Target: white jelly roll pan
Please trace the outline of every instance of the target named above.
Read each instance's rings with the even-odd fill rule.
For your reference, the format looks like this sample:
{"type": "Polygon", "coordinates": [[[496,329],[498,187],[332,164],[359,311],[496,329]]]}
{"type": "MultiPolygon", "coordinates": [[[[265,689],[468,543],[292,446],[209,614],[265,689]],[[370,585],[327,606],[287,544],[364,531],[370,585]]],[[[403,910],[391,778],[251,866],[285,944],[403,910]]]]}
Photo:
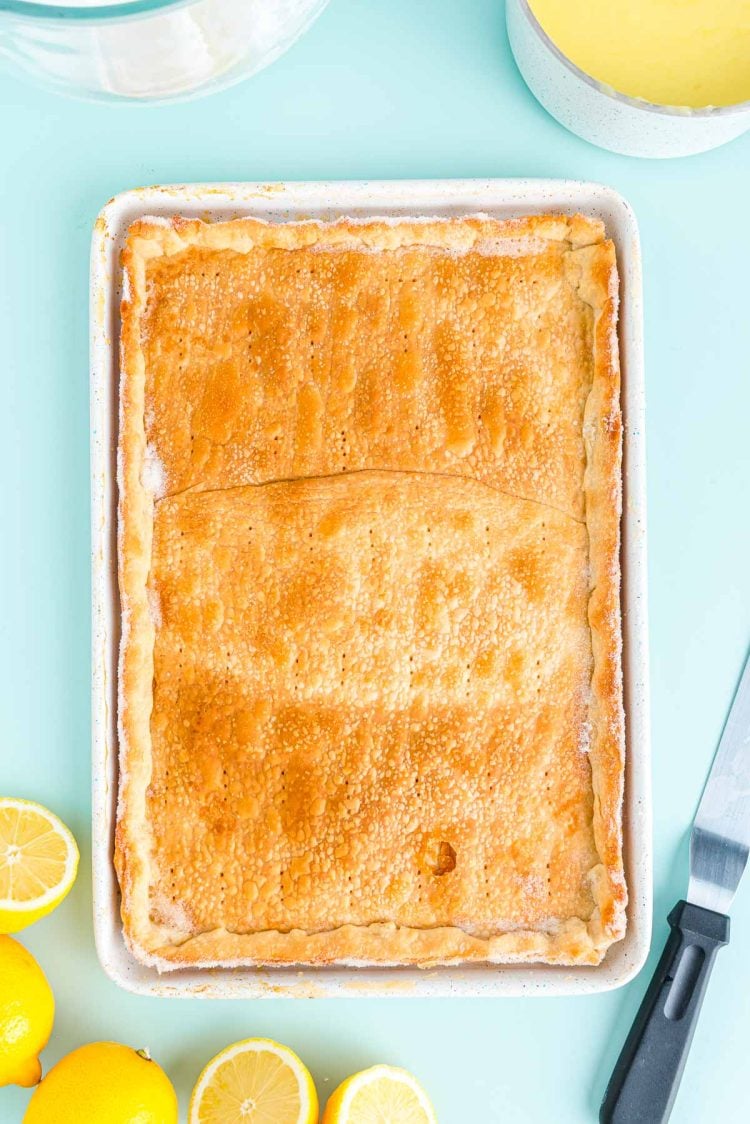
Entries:
{"type": "Polygon", "coordinates": [[[624,985],[637,973],[646,959],[650,942],[652,891],[650,750],[647,627],[645,450],[641,260],[637,224],[628,203],[610,188],[573,180],[506,180],[390,181],[259,184],[209,184],[144,188],[119,194],[104,207],[95,224],[91,261],[91,354],[92,640],[93,895],[96,948],[105,972],[122,987],[141,994],[207,998],[419,996],[498,996],[591,994],[624,985]],[[116,716],[116,676],[120,627],[116,564],[116,461],[121,243],[128,225],[139,217],[181,215],[219,220],[248,215],[276,222],[304,219],[453,216],[481,213],[503,218],[543,212],[581,213],[600,218],[616,245],[621,283],[620,338],[625,445],[622,565],[623,579],[624,674],[627,750],[624,818],[626,875],[629,889],[628,924],[625,939],[611,948],[601,966],[573,968],[547,965],[459,966],[428,970],[403,967],[237,968],[179,970],[162,974],[135,961],[125,947],[119,913],[119,891],[113,867],[113,845],[118,779],[116,716]]]}

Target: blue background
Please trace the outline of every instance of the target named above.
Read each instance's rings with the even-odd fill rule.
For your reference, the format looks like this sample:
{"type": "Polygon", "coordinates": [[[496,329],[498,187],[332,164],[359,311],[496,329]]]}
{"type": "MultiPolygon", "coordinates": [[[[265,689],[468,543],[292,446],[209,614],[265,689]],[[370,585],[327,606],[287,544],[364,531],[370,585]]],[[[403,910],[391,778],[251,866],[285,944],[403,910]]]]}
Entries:
{"type": "MultiPolygon", "coordinates": [[[[177,181],[480,176],[551,176],[597,180],[615,186],[634,206],[642,230],[645,279],[655,834],[655,957],[661,948],[667,910],[685,890],[686,833],[750,637],[750,283],[750,135],[710,154],[672,162],[637,161],[597,150],[564,131],[534,102],[513,66],[499,0],[334,0],[317,24],[285,57],[250,82],[202,101],[163,108],[126,108],[77,103],[0,76],[0,336],[3,358],[0,368],[0,789],[48,803],[72,826],[84,855],[76,888],[59,911],[22,935],[53,982],[59,1009],[44,1068],[81,1042],[102,1038],[148,1046],[176,1083],[184,1104],[201,1065],[218,1049],[241,1036],[270,1035],[295,1047],[311,1067],[323,1096],[347,1073],[380,1060],[404,1065],[420,1076],[433,1097],[441,1124],[593,1122],[604,1083],[647,981],[645,974],[625,989],[600,997],[558,1000],[395,1000],[218,1002],[151,1000],[125,994],[106,979],[94,955],[90,891],[89,610],[87,278],[90,231],[98,209],[114,193],[142,184],[177,181]]],[[[681,1124],[747,1120],[746,1072],[750,1017],[750,887],[742,887],[735,906],[733,943],[720,956],[673,1119],[681,1124]]],[[[0,1089],[0,1121],[20,1122],[28,1092],[0,1089]]]]}

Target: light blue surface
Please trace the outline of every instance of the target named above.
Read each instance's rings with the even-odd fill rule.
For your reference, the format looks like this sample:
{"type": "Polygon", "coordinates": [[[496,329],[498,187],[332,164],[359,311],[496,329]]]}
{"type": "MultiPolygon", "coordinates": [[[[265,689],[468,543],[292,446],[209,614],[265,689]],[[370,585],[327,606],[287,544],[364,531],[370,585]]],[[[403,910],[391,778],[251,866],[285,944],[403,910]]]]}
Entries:
{"type": "MultiPolygon", "coordinates": [[[[48,803],[68,821],[82,843],[83,861],[78,884],[62,908],[23,935],[49,975],[59,1001],[55,1032],[43,1059],[45,1067],[83,1041],[107,1037],[149,1047],[175,1080],[184,1103],[200,1067],[217,1049],[239,1037],[263,1033],[290,1043],[309,1064],[324,1096],[343,1075],[379,1060],[402,1064],[419,1074],[434,1098],[441,1124],[579,1124],[594,1120],[602,1088],[646,983],[645,975],[624,990],[600,997],[571,1000],[178,1002],[131,997],[107,981],[95,960],[91,922],[89,814],[89,611],[87,278],[90,229],[101,204],[123,188],[149,183],[198,180],[484,176],[561,176],[608,182],[631,200],[642,227],[646,303],[655,836],[655,956],[661,948],[667,910],[686,888],[686,832],[750,636],[750,225],[750,136],[710,154],[672,163],[640,162],[598,151],[560,129],[532,100],[511,63],[498,0],[334,1],[319,22],[285,58],[247,84],[194,104],[154,109],[107,108],[70,102],[0,77],[0,337],[4,357],[0,371],[0,789],[48,803]]],[[[731,946],[721,952],[673,1119],[680,1124],[734,1123],[748,1119],[746,1073],[750,1020],[750,884],[739,890],[731,946]]],[[[19,1122],[29,1094],[0,1089],[0,1122],[19,1122]]]]}

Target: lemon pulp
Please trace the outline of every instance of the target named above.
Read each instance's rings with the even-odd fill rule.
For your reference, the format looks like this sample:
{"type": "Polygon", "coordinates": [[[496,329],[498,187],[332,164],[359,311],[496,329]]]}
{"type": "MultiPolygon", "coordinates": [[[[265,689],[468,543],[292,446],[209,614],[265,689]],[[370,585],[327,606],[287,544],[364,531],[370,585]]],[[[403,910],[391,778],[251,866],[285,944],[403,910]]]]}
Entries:
{"type": "Polygon", "coordinates": [[[268,1039],[255,1038],[235,1043],[213,1058],[203,1070],[193,1091],[189,1111],[189,1124],[313,1124],[318,1121],[318,1100],[311,1076],[297,1055],[287,1047],[268,1039]]]}
{"type": "Polygon", "coordinates": [[[68,893],[75,879],[79,857],[76,843],[67,827],[48,809],[29,801],[0,796],[0,933],[16,932],[51,912],[68,893]]]}
{"type": "Polygon", "coordinates": [[[436,1124],[435,1114],[426,1093],[414,1076],[402,1069],[386,1065],[378,1065],[350,1076],[334,1091],[326,1106],[322,1124],[377,1124],[388,1121],[398,1121],[402,1124],[436,1124]]]}
{"type": "Polygon", "coordinates": [[[565,55],[583,71],[620,92],[658,104],[696,108],[733,105],[750,99],[750,0],[597,0],[528,0],[542,28],[565,55]]]}

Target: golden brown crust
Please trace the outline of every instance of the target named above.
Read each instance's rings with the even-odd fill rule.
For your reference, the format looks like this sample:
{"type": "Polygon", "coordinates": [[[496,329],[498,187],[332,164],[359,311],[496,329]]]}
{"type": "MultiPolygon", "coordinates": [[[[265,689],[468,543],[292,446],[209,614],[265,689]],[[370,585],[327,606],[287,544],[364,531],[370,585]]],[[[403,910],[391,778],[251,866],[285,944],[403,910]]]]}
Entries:
{"type": "MultiPolygon", "coordinates": [[[[212,225],[179,219],[167,224],[144,220],[131,227],[123,257],[126,289],[123,310],[119,480],[120,574],[123,620],[119,700],[121,771],[116,860],[123,896],[123,920],[127,940],[138,958],[166,967],[228,963],[320,963],[345,962],[437,964],[473,960],[503,962],[597,963],[613,940],[623,936],[626,897],[621,858],[621,810],[624,744],[620,660],[619,576],[620,448],[619,375],[615,330],[617,311],[616,266],[612,244],[603,240],[601,225],[581,217],[537,216],[504,223],[488,219],[268,225],[250,219],[212,225]],[[171,699],[166,674],[182,641],[179,611],[173,621],[164,605],[174,564],[174,534],[187,533],[191,551],[203,552],[201,575],[220,570],[204,529],[211,524],[211,489],[224,504],[224,525],[233,528],[249,504],[263,528],[267,550],[285,551],[273,538],[273,522],[262,518],[267,495],[284,495],[295,510],[308,510],[310,491],[303,478],[348,470],[346,507],[355,513],[346,521],[347,550],[357,538],[357,516],[368,488],[386,496],[390,487],[382,472],[395,468],[403,472],[414,509],[437,524],[441,506],[428,498],[442,473],[444,495],[454,494],[446,509],[463,514],[468,529],[472,516],[491,495],[494,516],[537,536],[518,556],[524,567],[543,539],[537,505],[546,503],[550,522],[564,538],[588,532],[582,548],[588,555],[591,583],[588,599],[588,658],[576,641],[567,648],[567,664],[589,699],[588,712],[565,719],[565,737],[588,740],[588,758],[561,750],[559,771],[551,771],[557,828],[570,814],[589,819],[588,831],[576,829],[551,865],[549,899],[554,909],[545,917],[536,884],[530,877],[511,914],[513,878],[540,860],[532,843],[512,856],[501,847],[490,859],[505,898],[482,915],[479,892],[447,877],[431,880],[425,903],[412,909],[414,887],[400,897],[389,885],[356,893],[348,914],[336,906],[342,895],[333,885],[330,909],[304,892],[304,871],[277,880],[293,890],[283,910],[272,900],[259,911],[247,907],[257,889],[236,893],[234,913],[226,904],[229,894],[191,901],[189,878],[204,888],[210,873],[177,849],[174,862],[186,866],[187,884],[172,885],[171,905],[166,900],[167,874],[155,857],[154,830],[159,854],[166,854],[179,833],[174,825],[185,808],[161,815],[158,800],[177,790],[163,775],[167,765],[192,760],[190,739],[169,748],[162,732],[188,695],[184,676],[171,699]],[[178,439],[195,360],[181,353],[171,325],[191,324],[180,274],[189,278],[188,291],[200,291],[199,267],[214,263],[218,285],[226,272],[234,286],[248,283],[247,271],[236,263],[265,252],[276,291],[289,280],[287,259],[280,263],[278,251],[292,252],[312,272],[311,254],[320,254],[320,277],[305,291],[339,304],[341,320],[310,336],[327,360],[306,358],[308,375],[293,396],[296,416],[291,443],[283,444],[290,426],[281,424],[268,383],[261,402],[253,404],[245,392],[249,359],[241,369],[226,321],[206,342],[224,366],[199,368],[221,390],[192,409],[190,448],[178,439]],[[366,294],[367,257],[382,270],[395,255],[415,266],[413,300],[399,281],[397,309],[407,357],[401,365],[385,360],[401,392],[401,406],[375,401],[366,376],[352,391],[345,373],[336,387],[330,380],[343,363],[330,349],[338,333],[351,342],[352,269],[359,294],[366,294]],[[500,292],[506,311],[487,304],[488,338],[503,325],[509,344],[493,374],[455,342],[477,314],[476,303],[455,317],[453,337],[437,341],[424,329],[425,293],[434,282],[437,259],[439,284],[466,293],[467,276],[481,279],[489,294],[500,292]],[[522,375],[537,369],[544,349],[558,360],[561,388],[546,378],[547,402],[522,397],[518,378],[509,382],[505,373],[523,363],[522,375]],[[355,419],[346,425],[348,463],[339,462],[340,446],[332,453],[333,424],[338,432],[343,401],[355,419]],[[447,357],[466,390],[465,398],[447,397],[439,368],[447,357]],[[429,436],[406,442],[398,435],[399,411],[412,425],[415,409],[429,436]],[[504,389],[485,408],[494,377],[504,389]],[[158,297],[176,291],[177,306],[158,297]],[[533,293],[546,293],[533,314],[533,293]],[[415,492],[415,478],[428,472],[415,492]],[[536,332],[522,336],[530,322],[536,332]]],[[[238,807],[250,809],[263,793],[242,781],[229,817],[213,819],[212,848],[229,839],[221,877],[238,886],[237,870],[231,866],[238,807]]],[[[391,321],[378,333],[378,308],[363,299],[370,349],[380,349],[396,333],[391,321]]],[[[461,829],[454,809],[450,822],[457,832],[459,861],[469,871],[472,837],[468,824],[461,829]]],[[[259,366],[269,363],[268,340],[285,338],[261,319],[259,366]]],[[[336,841],[312,828],[298,808],[295,823],[319,848],[336,841]]],[[[222,786],[202,755],[203,771],[192,786],[198,793],[222,786]]],[[[434,839],[442,838],[446,807],[424,800],[425,815],[434,815],[434,839]]],[[[290,362],[300,370],[300,354],[281,356],[277,341],[275,379],[282,380],[290,362]]],[[[488,745],[487,727],[475,728],[456,712],[446,730],[465,726],[488,745]]],[[[537,753],[544,738],[531,736],[524,746],[524,760],[537,753]]],[[[518,671],[510,658],[496,661],[500,679],[518,671]]],[[[265,722],[267,702],[250,706],[254,737],[259,713],[265,722]]],[[[492,807],[487,790],[472,793],[477,808],[492,807]]],[[[215,740],[236,755],[236,737],[219,735],[215,740]]],[[[268,707],[283,707],[284,677],[268,707]]],[[[488,724],[494,713],[486,698],[478,701],[488,724]]],[[[570,582],[576,567],[556,573],[556,581],[570,582]]],[[[450,769],[435,788],[450,793],[450,769]]],[[[501,551],[494,560],[501,571],[511,564],[501,551]]],[[[207,612],[207,594],[200,579],[201,614],[207,612]]],[[[447,649],[440,668],[448,676],[452,659],[447,649]]],[[[493,839],[492,823],[482,825],[481,839],[493,839]]],[[[202,342],[193,322],[191,344],[194,350],[202,342]]],[[[231,289],[219,297],[224,308],[232,305],[231,289]]],[[[471,536],[466,529],[465,553],[477,548],[471,536]]],[[[314,502],[332,504],[329,487],[314,502]]],[[[520,788],[505,784],[508,798],[517,799],[520,788]]],[[[243,683],[253,670],[252,661],[242,668],[243,683]]],[[[342,713],[342,700],[334,701],[333,712],[342,713]]],[[[585,624],[585,605],[575,620],[585,624]]],[[[508,768],[507,749],[498,761],[508,768]]],[[[193,398],[202,390],[193,382],[193,398]]]]}

